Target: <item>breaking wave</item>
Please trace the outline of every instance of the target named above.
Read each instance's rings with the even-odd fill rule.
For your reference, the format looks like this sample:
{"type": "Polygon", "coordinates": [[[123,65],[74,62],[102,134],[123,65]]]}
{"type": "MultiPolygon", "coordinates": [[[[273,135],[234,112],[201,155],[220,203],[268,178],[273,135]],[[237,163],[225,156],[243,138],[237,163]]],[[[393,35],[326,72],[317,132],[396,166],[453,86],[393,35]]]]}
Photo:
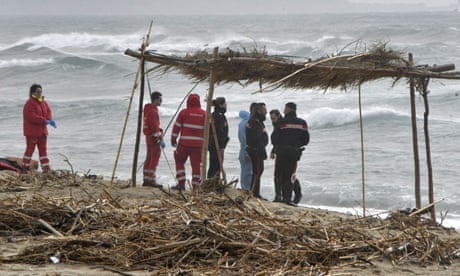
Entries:
{"type": "Polygon", "coordinates": [[[16,59],[4,60],[0,60],[0,68],[4,68],[19,67],[17,66],[23,67],[38,66],[47,64],[51,64],[55,62],[54,58],[42,58],[32,59],[28,58],[24,59],[18,59],[14,58],[16,59]]]}
{"type": "MultiPolygon", "coordinates": [[[[356,109],[335,109],[326,107],[313,110],[310,114],[300,115],[307,119],[310,128],[322,128],[335,127],[342,126],[359,122],[359,111],[356,109]]],[[[367,120],[381,120],[384,116],[385,118],[392,117],[408,116],[409,115],[390,108],[374,107],[363,111],[363,117],[367,120]]]]}

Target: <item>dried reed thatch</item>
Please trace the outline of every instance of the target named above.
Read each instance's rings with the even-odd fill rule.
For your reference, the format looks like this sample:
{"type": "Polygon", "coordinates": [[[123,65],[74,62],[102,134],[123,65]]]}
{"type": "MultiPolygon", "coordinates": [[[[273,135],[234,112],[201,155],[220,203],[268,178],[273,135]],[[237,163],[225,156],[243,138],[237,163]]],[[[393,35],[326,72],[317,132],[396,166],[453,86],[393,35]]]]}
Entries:
{"type": "MultiPolygon", "coordinates": [[[[403,53],[386,48],[386,44],[380,44],[365,52],[351,55],[340,55],[321,58],[313,61],[297,62],[277,56],[269,56],[265,50],[261,51],[255,50],[251,52],[239,52],[228,49],[219,52],[217,56],[204,50],[182,57],[161,55],[153,51],[144,52],[143,59],[147,61],[159,64],[151,70],[163,73],[175,70],[192,79],[201,81],[207,79],[212,67],[216,84],[236,82],[246,85],[252,83],[264,84],[269,82],[271,89],[280,87],[297,89],[316,88],[326,89],[333,88],[346,89],[366,82],[384,78],[392,78],[396,81],[403,77],[460,78],[459,74],[437,73],[431,71],[425,66],[413,66],[402,57],[403,53]]],[[[124,54],[140,59],[143,54],[127,49],[124,54]]]]}
{"type": "MultiPolygon", "coordinates": [[[[361,218],[336,216],[333,220],[323,220],[320,213],[316,215],[307,209],[294,218],[278,214],[271,208],[277,204],[256,200],[244,201],[229,195],[228,190],[196,196],[186,193],[179,195],[165,191],[155,204],[141,206],[128,204],[117,199],[104,189],[99,196],[93,193],[89,197],[59,199],[38,195],[28,198],[19,195],[8,197],[0,202],[0,236],[12,240],[16,237],[43,237],[35,245],[27,248],[19,254],[0,258],[0,262],[11,263],[45,264],[54,261],[94,265],[117,271],[145,269],[163,274],[176,273],[187,276],[193,272],[206,272],[220,275],[265,274],[296,275],[322,275],[331,271],[345,271],[351,268],[372,266],[374,261],[386,258],[397,264],[412,263],[423,265],[437,263],[446,265],[458,257],[460,250],[460,241],[453,230],[433,225],[431,221],[418,216],[396,212],[384,219],[373,217],[361,218]],[[56,238],[46,238],[51,232],[56,238]]],[[[66,178],[72,184],[73,178],[66,178]]],[[[79,182],[80,188],[86,184],[79,182]]]]}

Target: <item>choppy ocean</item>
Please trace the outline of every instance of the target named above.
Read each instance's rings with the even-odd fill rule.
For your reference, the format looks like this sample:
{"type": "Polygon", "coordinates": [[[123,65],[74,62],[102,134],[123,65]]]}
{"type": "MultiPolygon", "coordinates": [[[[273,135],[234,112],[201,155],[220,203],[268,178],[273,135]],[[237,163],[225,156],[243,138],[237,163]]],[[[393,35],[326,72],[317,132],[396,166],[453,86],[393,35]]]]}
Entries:
{"type": "MultiPolygon", "coordinates": [[[[404,14],[400,13],[327,15],[209,16],[94,17],[90,16],[5,16],[0,19],[0,116],[1,120],[0,143],[0,156],[22,156],[25,148],[22,130],[22,109],[32,83],[42,83],[43,92],[53,111],[58,128],[50,130],[48,145],[52,168],[69,169],[62,155],[67,156],[77,172],[111,176],[138,62],[123,54],[124,49],[138,49],[152,19],[153,25],[150,48],[164,54],[182,55],[201,49],[224,48],[241,49],[264,48],[271,54],[314,59],[342,51],[353,52],[357,45],[362,49],[383,42],[393,49],[413,53],[416,64],[438,64],[453,63],[460,67],[460,14],[452,12],[404,14]]],[[[299,164],[298,175],[303,188],[302,204],[359,213],[361,209],[361,165],[358,91],[322,90],[281,90],[260,94],[252,94],[258,87],[233,84],[216,87],[215,95],[227,97],[231,140],[226,151],[225,166],[229,180],[239,177],[237,128],[239,110],[247,109],[251,101],[265,101],[269,109],[282,109],[285,102],[294,101],[298,103],[298,115],[309,122],[311,141],[299,164]]],[[[364,126],[366,206],[377,211],[411,208],[415,207],[412,145],[408,83],[403,80],[392,87],[394,81],[387,79],[366,84],[362,88],[364,126]]],[[[437,212],[448,212],[445,225],[460,228],[460,153],[458,145],[460,138],[460,82],[432,80],[430,84],[430,132],[435,193],[435,200],[444,199],[437,207],[437,212]]],[[[167,126],[183,97],[194,87],[191,81],[175,72],[164,76],[150,75],[151,89],[163,92],[163,103],[160,112],[163,127],[167,126]]],[[[119,179],[130,179],[138,105],[138,93],[136,93],[116,175],[119,179]]],[[[422,204],[427,205],[427,179],[423,130],[423,100],[417,96],[417,109],[421,163],[422,204]]],[[[168,146],[160,164],[160,183],[174,184],[172,147],[168,146]]],[[[273,199],[273,161],[266,160],[261,193],[269,199],[273,199]]],[[[204,98],[209,84],[201,83],[193,90],[204,98]]],[[[142,137],[139,165],[145,157],[145,145],[142,137]]],[[[142,170],[138,170],[138,181],[142,180],[142,170]]],[[[269,132],[272,125],[267,121],[269,132]]],[[[170,129],[166,136],[169,142],[170,129]]]]}

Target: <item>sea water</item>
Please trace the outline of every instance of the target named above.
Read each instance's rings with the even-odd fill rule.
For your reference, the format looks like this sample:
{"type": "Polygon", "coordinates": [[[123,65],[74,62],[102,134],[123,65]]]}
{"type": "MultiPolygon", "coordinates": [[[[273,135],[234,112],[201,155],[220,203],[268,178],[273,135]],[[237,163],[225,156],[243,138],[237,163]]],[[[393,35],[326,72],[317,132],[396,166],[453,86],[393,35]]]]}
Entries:
{"type": "MultiPolygon", "coordinates": [[[[168,16],[3,16],[0,20],[0,156],[22,156],[25,149],[22,127],[22,109],[32,82],[43,85],[43,94],[51,106],[58,129],[49,128],[48,153],[53,169],[70,169],[66,157],[77,172],[108,176],[112,175],[126,115],[129,114],[116,173],[117,179],[130,179],[137,121],[139,90],[135,90],[132,107],[127,113],[139,61],[122,54],[127,49],[138,49],[151,21],[153,25],[149,48],[162,54],[182,56],[198,50],[214,48],[240,50],[265,49],[269,54],[289,57],[297,61],[320,58],[339,53],[352,54],[383,43],[389,48],[413,54],[416,64],[428,65],[453,63],[460,67],[460,19],[458,13],[439,13],[326,14],[318,15],[168,16]]],[[[283,109],[285,102],[294,101],[298,106],[298,116],[307,120],[312,139],[299,162],[297,174],[303,189],[302,205],[357,212],[362,208],[362,173],[358,90],[284,89],[254,94],[259,86],[233,83],[215,87],[215,96],[227,97],[230,141],[225,153],[225,169],[229,180],[237,179],[239,175],[237,128],[239,111],[248,109],[251,102],[265,101],[268,109],[283,109]]],[[[382,79],[361,86],[364,139],[365,197],[366,207],[376,210],[395,210],[415,207],[414,170],[409,91],[407,80],[382,79]]],[[[460,228],[460,199],[459,178],[460,152],[457,145],[460,139],[460,81],[431,80],[429,87],[429,129],[432,160],[435,200],[444,199],[436,206],[437,214],[448,212],[445,224],[460,228]]],[[[160,109],[161,123],[164,129],[170,123],[180,103],[195,84],[191,80],[173,71],[165,75],[149,74],[150,88],[163,92],[163,103],[160,109]]],[[[420,157],[422,205],[428,205],[428,183],[423,126],[424,100],[417,94],[416,102],[420,157]]],[[[166,133],[167,146],[158,169],[159,183],[174,185],[174,170],[173,149],[169,144],[171,128],[166,133]]],[[[273,199],[273,159],[265,161],[265,170],[262,179],[262,196],[273,199]]],[[[142,180],[142,163],[145,157],[145,140],[141,135],[137,182],[142,180]]],[[[210,84],[202,82],[192,91],[204,98],[210,84]]],[[[266,120],[267,130],[272,131],[271,123],[266,120]]],[[[156,64],[148,64],[148,70],[156,64]]],[[[190,166],[186,170],[190,178],[190,166]]]]}

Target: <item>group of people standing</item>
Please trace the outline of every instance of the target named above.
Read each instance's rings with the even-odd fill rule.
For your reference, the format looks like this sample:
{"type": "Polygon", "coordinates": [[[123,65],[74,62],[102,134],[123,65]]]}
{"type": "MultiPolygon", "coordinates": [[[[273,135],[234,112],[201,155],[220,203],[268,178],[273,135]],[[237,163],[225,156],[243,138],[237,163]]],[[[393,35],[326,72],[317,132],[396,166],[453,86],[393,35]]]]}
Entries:
{"type": "MultiPolygon", "coordinates": [[[[300,158],[305,146],[309,143],[309,133],[306,121],[297,117],[297,107],[295,103],[290,102],[285,105],[284,119],[279,110],[270,110],[270,116],[273,126],[273,131],[271,135],[271,140],[273,147],[270,157],[275,160],[274,184],[275,188],[275,202],[283,202],[287,204],[298,203],[302,196],[300,184],[295,174],[297,166],[297,162],[300,158]],[[292,200],[292,194],[294,190],[294,197],[292,200]]],[[[252,103],[250,107],[250,113],[244,111],[240,111],[239,115],[242,120],[239,125],[238,136],[240,143],[240,151],[239,158],[241,166],[241,175],[240,180],[242,189],[252,193],[256,197],[262,198],[260,192],[260,182],[261,176],[264,170],[264,162],[267,158],[266,147],[268,144],[268,134],[266,130],[264,122],[266,118],[267,111],[265,103],[252,103]]]]}
{"type": "MultiPolygon", "coordinates": [[[[201,182],[201,160],[206,117],[206,111],[201,108],[200,98],[198,94],[190,94],[187,99],[187,106],[179,112],[174,123],[171,135],[171,146],[175,148],[174,156],[176,171],[176,185],[171,189],[182,190],[186,190],[186,176],[185,163],[189,158],[192,169],[191,185],[193,190],[197,190],[201,182]]],[[[151,103],[144,105],[144,120],[143,131],[146,137],[147,152],[144,164],[143,176],[143,186],[158,187],[163,187],[156,180],[156,171],[162,150],[165,146],[162,128],[160,126],[160,122],[158,112],[158,106],[160,106],[162,101],[162,94],[156,91],[151,94],[151,103]]],[[[211,123],[208,148],[209,152],[209,168],[207,174],[208,178],[220,175],[221,169],[221,163],[224,157],[224,150],[229,140],[228,133],[228,124],[225,116],[226,108],[226,103],[225,98],[220,97],[213,100],[214,111],[209,119],[211,123]]]]}
{"type": "MultiPolygon", "coordinates": [[[[275,201],[290,204],[299,202],[302,196],[299,182],[295,175],[297,164],[305,147],[309,142],[309,134],[306,121],[297,117],[296,111],[297,107],[295,103],[290,102],[285,105],[284,118],[278,110],[271,110],[270,115],[273,126],[273,131],[270,138],[273,146],[270,156],[275,162],[274,182],[275,186],[275,201]],[[294,199],[291,198],[294,190],[294,199]]],[[[206,112],[201,106],[199,94],[190,94],[187,99],[187,106],[178,113],[173,126],[170,143],[175,148],[174,153],[176,172],[176,184],[172,189],[185,190],[186,178],[185,163],[189,158],[192,169],[191,188],[197,190],[201,182],[201,159],[205,133],[206,112]]],[[[262,198],[260,191],[260,182],[264,167],[264,160],[268,159],[266,148],[269,142],[269,137],[264,123],[266,119],[267,111],[265,103],[252,103],[249,111],[240,111],[239,115],[242,120],[239,125],[238,136],[240,143],[240,151],[239,158],[241,166],[241,175],[240,180],[241,188],[257,198],[262,198]]],[[[35,148],[38,147],[41,167],[44,172],[50,169],[47,153],[47,124],[56,128],[56,123],[52,118],[51,109],[42,95],[42,86],[35,84],[30,87],[29,99],[25,105],[23,113],[24,123],[24,135],[26,139],[26,149],[23,159],[23,167],[27,171],[35,148]]],[[[157,91],[151,93],[151,102],[146,104],[143,111],[143,130],[146,140],[146,157],[143,170],[143,186],[160,188],[163,186],[157,182],[157,168],[162,151],[166,145],[164,141],[164,132],[160,125],[160,118],[158,108],[162,102],[162,94],[157,91]]],[[[210,126],[208,147],[209,155],[209,166],[206,178],[219,177],[224,173],[222,167],[225,149],[229,141],[229,128],[226,116],[227,104],[224,97],[217,97],[212,103],[214,110],[209,118],[210,126]]]]}

